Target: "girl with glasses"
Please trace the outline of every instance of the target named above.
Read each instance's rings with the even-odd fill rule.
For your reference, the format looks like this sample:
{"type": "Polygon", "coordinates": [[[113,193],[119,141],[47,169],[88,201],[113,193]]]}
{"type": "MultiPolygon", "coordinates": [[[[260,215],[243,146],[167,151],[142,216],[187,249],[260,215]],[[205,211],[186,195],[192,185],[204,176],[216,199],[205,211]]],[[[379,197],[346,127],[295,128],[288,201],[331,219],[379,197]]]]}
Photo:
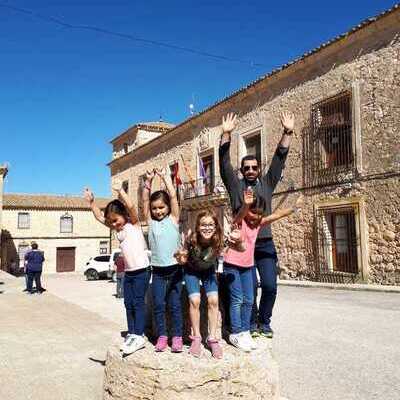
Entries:
{"type": "Polygon", "coordinates": [[[200,304],[201,300],[200,289],[200,281],[207,295],[208,316],[209,326],[209,334],[206,340],[207,347],[210,349],[213,357],[218,359],[222,358],[222,349],[217,338],[217,330],[219,313],[218,302],[218,287],[216,274],[216,270],[218,259],[223,247],[223,234],[221,226],[215,213],[211,209],[207,209],[202,211],[197,215],[194,232],[189,231],[183,245],[182,249],[178,250],[175,256],[179,264],[184,264],[184,279],[189,298],[189,308],[190,320],[192,329],[191,342],[189,353],[196,357],[200,357],[202,352],[202,339],[200,331],[200,304]]]}

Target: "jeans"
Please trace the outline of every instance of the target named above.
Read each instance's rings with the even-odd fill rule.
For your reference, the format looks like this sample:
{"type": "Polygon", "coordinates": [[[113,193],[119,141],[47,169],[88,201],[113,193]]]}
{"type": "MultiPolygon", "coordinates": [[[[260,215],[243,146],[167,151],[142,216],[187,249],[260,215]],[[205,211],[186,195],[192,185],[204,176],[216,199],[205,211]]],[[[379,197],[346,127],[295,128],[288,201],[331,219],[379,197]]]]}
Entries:
{"type": "Polygon", "coordinates": [[[270,325],[273,307],[274,305],[277,293],[277,261],[278,261],[274,243],[272,239],[265,239],[256,241],[255,254],[255,265],[258,270],[260,276],[261,292],[261,296],[259,308],[257,306],[257,282],[256,269],[252,267],[254,288],[254,301],[251,319],[251,324],[250,329],[253,331],[257,329],[257,324],[261,331],[266,332],[271,330],[270,325]]]}
{"type": "Polygon", "coordinates": [[[172,336],[182,336],[182,327],[183,323],[182,318],[181,297],[182,289],[182,282],[183,276],[182,267],[178,265],[171,265],[173,266],[161,267],[153,267],[152,293],[153,297],[153,305],[157,336],[167,336],[166,321],[166,308],[167,304],[171,315],[172,329],[172,336]]]}
{"type": "Polygon", "coordinates": [[[143,335],[145,327],[146,315],[145,296],[148,288],[150,275],[149,269],[146,268],[135,271],[126,271],[124,279],[124,302],[126,310],[128,330],[129,334],[143,335]]]}
{"type": "Polygon", "coordinates": [[[123,298],[124,296],[123,284],[124,280],[124,273],[117,273],[116,284],[116,297],[119,298],[123,298]]]}
{"type": "Polygon", "coordinates": [[[189,298],[193,296],[200,296],[200,281],[201,281],[207,296],[214,295],[218,295],[218,285],[217,281],[215,268],[212,267],[206,270],[200,271],[191,270],[187,268],[185,270],[184,277],[186,289],[188,293],[189,298]]]}
{"type": "Polygon", "coordinates": [[[33,280],[35,280],[36,291],[39,292],[43,291],[42,290],[41,281],[41,277],[42,271],[27,271],[27,278],[28,276],[27,284],[27,288],[28,292],[33,292],[33,280]]]}
{"type": "Polygon", "coordinates": [[[229,310],[231,329],[231,333],[235,334],[251,330],[250,329],[250,322],[254,298],[253,272],[252,272],[253,268],[241,267],[233,265],[228,263],[224,263],[224,278],[229,290],[229,310]]]}

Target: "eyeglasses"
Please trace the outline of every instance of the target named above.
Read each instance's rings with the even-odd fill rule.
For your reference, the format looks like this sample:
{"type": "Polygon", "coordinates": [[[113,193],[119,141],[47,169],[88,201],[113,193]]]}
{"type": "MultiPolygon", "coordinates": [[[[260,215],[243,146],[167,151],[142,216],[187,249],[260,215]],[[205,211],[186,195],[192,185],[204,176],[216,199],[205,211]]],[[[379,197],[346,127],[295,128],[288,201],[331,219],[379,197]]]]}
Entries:
{"type": "Polygon", "coordinates": [[[251,171],[249,170],[256,171],[258,170],[258,166],[254,165],[249,166],[247,165],[243,167],[243,171],[246,172],[251,171]]]}
{"type": "Polygon", "coordinates": [[[213,229],[216,227],[215,224],[200,224],[200,228],[213,229]]]}

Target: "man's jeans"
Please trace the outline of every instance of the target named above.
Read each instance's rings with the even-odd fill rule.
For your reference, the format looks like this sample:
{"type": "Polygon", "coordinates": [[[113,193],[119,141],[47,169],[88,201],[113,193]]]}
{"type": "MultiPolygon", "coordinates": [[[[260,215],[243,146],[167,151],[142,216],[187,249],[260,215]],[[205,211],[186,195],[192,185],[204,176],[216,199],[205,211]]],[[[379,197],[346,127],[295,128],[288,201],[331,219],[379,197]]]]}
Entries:
{"type": "Polygon", "coordinates": [[[148,288],[150,275],[149,269],[145,268],[135,271],[129,271],[125,272],[124,281],[124,302],[126,310],[128,330],[129,334],[143,335],[145,327],[146,315],[145,296],[148,288]]]}
{"type": "Polygon", "coordinates": [[[152,289],[154,314],[156,326],[156,332],[158,336],[167,336],[166,319],[166,308],[167,304],[171,315],[172,329],[172,336],[182,336],[182,327],[183,323],[182,318],[181,300],[183,273],[181,265],[171,265],[173,266],[161,267],[153,267],[153,272],[152,289]]]}
{"type": "Polygon", "coordinates": [[[254,268],[239,267],[228,263],[224,263],[224,275],[225,283],[227,284],[229,293],[229,311],[231,327],[231,333],[235,334],[251,330],[250,329],[250,322],[252,309],[254,301],[253,290],[254,292],[253,275],[252,271],[254,268]]]}
{"type": "Polygon", "coordinates": [[[27,288],[28,292],[33,292],[33,280],[35,280],[36,291],[38,292],[42,292],[41,279],[41,277],[42,271],[27,271],[27,278],[28,276],[27,284],[27,288]]]}
{"type": "Polygon", "coordinates": [[[274,243],[272,239],[265,239],[256,241],[255,254],[255,266],[260,274],[261,294],[259,309],[257,306],[257,280],[256,269],[253,268],[254,297],[254,301],[251,319],[251,331],[257,330],[257,324],[261,331],[266,332],[270,331],[271,316],[277,293],[277,261],[278,261],[274,243]]]}

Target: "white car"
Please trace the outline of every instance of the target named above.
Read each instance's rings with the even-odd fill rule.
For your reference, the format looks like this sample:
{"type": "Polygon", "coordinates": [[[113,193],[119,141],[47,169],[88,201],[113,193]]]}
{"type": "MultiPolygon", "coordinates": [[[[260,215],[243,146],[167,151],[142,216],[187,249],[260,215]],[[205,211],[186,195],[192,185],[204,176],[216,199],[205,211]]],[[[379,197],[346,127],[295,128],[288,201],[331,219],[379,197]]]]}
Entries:
{"type": "Polygon", "coordinates": [[[119,257],[121,253],[120,249],[115,249],[111,254],[107,254],[99,255],[90,258],[86,265],[86,269],[84,274],[87,280],[97,280],[101,278],[115,279],[114,274],[115,276],[115,260],[119,257]]]}

